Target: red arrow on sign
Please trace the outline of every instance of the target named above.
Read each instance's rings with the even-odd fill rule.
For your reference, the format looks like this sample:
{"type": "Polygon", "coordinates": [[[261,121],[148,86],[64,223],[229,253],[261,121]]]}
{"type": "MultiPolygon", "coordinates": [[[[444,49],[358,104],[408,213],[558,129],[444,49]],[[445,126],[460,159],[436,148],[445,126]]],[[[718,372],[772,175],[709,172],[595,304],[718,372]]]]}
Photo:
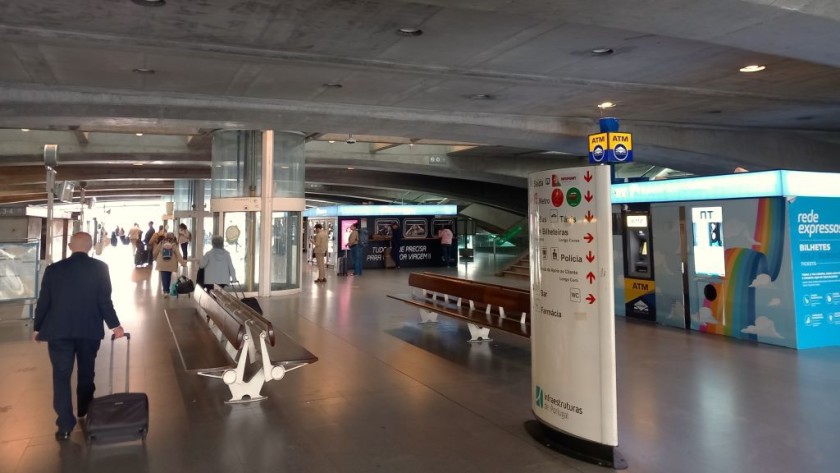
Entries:
{"type": "Polygon", "coordinates": [[[588,170],[587,169],[586,175],[585,173],[584,178],[586,182],[590,182],[593,176],[592,176],[588,170]]]}
{"type": "Polygon", "coordinates": [[[596,301],[595,297],[591,294],[590,293],[586,299],[590,305],[594,303],[596,301]]]}
{"type": "Polygon", "coordinates": [[[591,284],[593,283],[595,279],[595,275],[590,271],[586,276],[586,277],[589,281],[590,285],[591,284]]]}
{"type": "Polygon", "coordinates": [[[588,189],[587,192],[584,196],[584,199],[588,202],[590,202],[594,197],[590,192],[588,189]]]}
{"type": "Polygon", "coordinates": [[[591,263],[594,261],[595,257],[595,256],[590,250],[586,256],[586,259],[591,263]]]}
{"type": "Polygon", "coordinates": [[[594,217],[594,215],[592,215],[591,211],[587,211],[587,214],[585,215],[585,219],[587,222],[591,222],[591,221],[594,217]]]}
{"type": "Polygon", "coordinates": [[[593,239],[594,241],[594,236],[589,233],[588,233],[583,237],[585,241],[586,240],[587,243],[592,243],[593,239]]]}

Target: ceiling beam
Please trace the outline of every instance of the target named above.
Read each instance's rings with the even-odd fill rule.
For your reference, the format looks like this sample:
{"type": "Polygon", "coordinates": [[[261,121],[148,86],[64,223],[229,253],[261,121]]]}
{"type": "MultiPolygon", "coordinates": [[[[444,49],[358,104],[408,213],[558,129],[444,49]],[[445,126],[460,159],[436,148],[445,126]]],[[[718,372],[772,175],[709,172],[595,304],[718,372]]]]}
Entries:
{"type": "Polygon", "coordinates": [[[370,143],[370,152],[375,153],[400,146],[404,143],[370,143]]]}
{"type": "MultiPolygon", "coordinates": [[[[69,164],[92,164],[97,165],[121,163],[147,162],[151,163],[180,165],[187,164],[193,164],[210,167],[211,159],[209,150],[204,151],[173,153],[145,153],[131,152],[127,153],[116,151],[112,153],[87,153],[83,152],[59,153],[59,166],[69,164]]],[[[43,156],[33,154],[31,155],[16,155],[0,156],[0,167],[11,166],[43,166],[43,156]]]]}
{"type": "MultiPolygon", "coordinates": [[[[210,168],[181,167],[137,166],[114,165],[110,166],[58,166],[57,180],[87,181],[88,185],[97,180],[111,180],[126,179],[130,180],[145,179],[170,180],[175,179],[210,179],[210,168]]],[[[12,184],[32,184],[45,182],[45,169],[32,166],[4,167],[0,175],[0,186],[12,184]]]]}

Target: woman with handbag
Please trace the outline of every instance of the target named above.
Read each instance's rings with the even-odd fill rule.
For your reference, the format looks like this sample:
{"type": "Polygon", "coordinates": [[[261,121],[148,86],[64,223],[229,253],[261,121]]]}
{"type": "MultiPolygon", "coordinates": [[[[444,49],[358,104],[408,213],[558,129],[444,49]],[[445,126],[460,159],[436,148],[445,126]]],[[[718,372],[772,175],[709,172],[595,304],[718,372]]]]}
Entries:
{"type": "Polygon", "coordinates": [[[214,284],[218,285],[223,288],[227,286],[231,281],[236,280],[236,273],[232,263],[230,253],[224,249],[224,238],[218,235],[214,235],[211,240],[212,249],[205,254],[202,258],[199,265],[199,271],[203,270],[203,278],[197,277],[199,283],[206,289],[212,288],[214,284]]]}

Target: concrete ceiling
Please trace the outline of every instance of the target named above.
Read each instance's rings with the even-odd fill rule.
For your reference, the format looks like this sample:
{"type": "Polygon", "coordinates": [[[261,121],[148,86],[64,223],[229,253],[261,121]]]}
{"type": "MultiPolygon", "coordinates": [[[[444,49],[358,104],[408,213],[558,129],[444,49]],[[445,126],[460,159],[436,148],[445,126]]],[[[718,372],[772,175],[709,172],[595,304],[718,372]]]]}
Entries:
{"type": "MultiPolygon", "coordinates": [[[[63,131],[68,138],[66,162],[97,170],[87,180],[144,178],[169,179],[204,172],[212,129],[267,128],[304,131],[320,142],[343,136],[400,137],[391,141],[371,138],[372,143],[484,144],[492,147],[448,151],[445,168],[422,165],[400,146],[399,157],[385,163],[376,160],[382,152],[367,148],[370,159],[315,147],[308,163],[323,185],[350,187],[341,194],[363,199],[367,187],[373,200],[381,198],[382,179],[393,179],[406,187],[388,192],[441,192],[441,197],[454,197],[445,179],[492,183],[515,195],[528,171],[578,163],[586,150],[584,137],[597,129],[598,104],[608,100],[618,105],[607,112],[622,118],[622,129],[633,132],[637,160],[653,168],[665,167],[700,174],[732,172],[737,165],[752,170],[779,168],[838,171],[833,157],[840,135],[840,2],[827,0],[663,0],[654,2],[545,0],[336,0],[264,1],[208,0],[143,7],[126,0],[31,0],[0,3],[0,127],[63,131]],[[90,133],[142,132],[179,140],[169,151],[142,142],[121,144],[90,141],[90,133]],[[377,163],[355,177],[333,171],[350,165],[348,159],[358,165],[377,163]],[[157,169],[138,171],[137,162],[152,161],[172,172],[166,178],[157,169]],[[749,74],[737,71],[748,63],[766,65],[765,71],[749,74]],[[422,29],[423,35],[409,37],[396,34],[402,27],[422,29]],[[615,53],[596,57],[594,48],[611,48],[615,53]],[[134,73],[134,69],[154,69],[154,74],[134,73]]],[[[0,179],[26,175],[19,167],[38,153],[15,150],[0,140],[0,179]]]]}

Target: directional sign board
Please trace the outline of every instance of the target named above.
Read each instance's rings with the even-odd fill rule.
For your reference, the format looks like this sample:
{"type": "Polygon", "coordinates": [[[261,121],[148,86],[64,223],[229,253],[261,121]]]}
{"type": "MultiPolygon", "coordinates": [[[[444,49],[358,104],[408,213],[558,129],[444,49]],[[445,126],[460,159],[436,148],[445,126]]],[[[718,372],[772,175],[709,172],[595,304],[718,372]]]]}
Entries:
{"type": "Polygon", "coordinates": [[[582,168],[562,169],[531,174],[529,184],[530,253],[532,293],[532,357],[533,411],[540,422],[559,432],[606,446],[617,447],[616,386],[614,327],[613,270],[609,166],[595,166],[582,168]]]}

